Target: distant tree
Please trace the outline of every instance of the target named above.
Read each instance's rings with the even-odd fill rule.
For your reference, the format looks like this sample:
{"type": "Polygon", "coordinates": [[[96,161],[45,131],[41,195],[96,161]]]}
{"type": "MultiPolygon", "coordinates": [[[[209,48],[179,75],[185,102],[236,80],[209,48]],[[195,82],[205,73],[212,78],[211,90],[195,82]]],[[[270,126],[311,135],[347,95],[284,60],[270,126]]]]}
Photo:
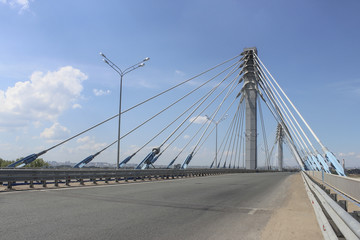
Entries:
{"type": "Polygon", "coordinates": [[[0,158],[0,168],[2,168],[6,167],[12,163],[14,163],[14,161],[2,160],[4,159],[0,158]]]}
{"type": "Polygon", "coordinates": [[[41,158],[39,158],[30,163],[24,166],[24,167],[29,168],[42,168],[46,167],[44,168],[50,167],[50,164],[46,162],[41,158]]]}

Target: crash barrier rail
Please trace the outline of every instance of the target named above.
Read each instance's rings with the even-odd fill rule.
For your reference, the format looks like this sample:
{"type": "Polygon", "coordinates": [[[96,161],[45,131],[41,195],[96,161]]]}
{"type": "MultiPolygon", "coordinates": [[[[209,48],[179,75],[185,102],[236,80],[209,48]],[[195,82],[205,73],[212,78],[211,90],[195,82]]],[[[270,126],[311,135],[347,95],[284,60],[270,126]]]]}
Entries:
{"type": "Polygon", "coordinates": [[[360,239],[360,223],[356,220],[346,211],[321,189],[315,182],[310,179],[311,175],[308,172],[303,174],[306,181],[312,192],[316,197],[323,208],[330,217],[333,222],[336,226],[341,232],[345,239],[360,239]]]}
{"type": "Polygon", "coordinates": [[[81,184],[84,184],[84,180],[89,180],[95,183],[100,180],[104,179],[105,182],[112,181],[118,181],[122,180],[126,181],[130,179],[134,180],[139,179],[145,180],[146,179],[158,178],[165,179],[183,177],[203,176],[219,174],[238,173],[243,173],[260,172],[255,170],[235,169],[189,169],[185,170],[175,169],[159,169],[137,170],[131,170],[99,169],[23,169],[0,169],[0,183],[6,184],[9,189],[18,182],[24,182],[30,185],[31,188],[38,182],[42,183],[45,188],[48,181],[53,181],[56,186],[64,181],[66,185],[70,185],[71,180],[75,180],[81,184]]]}
{"type": "Polygon", "coordinates": [[[318,171],[307,171],[308,174],[312,177],[314,177],[331,187],[340,192],[359,203],[360,203],[360,179],[358,179],[336,175],[318,171]]]}
{"type": "Polygon", "coordinates": [[[308,172],[303,172],[304,177],[313,194],[315,195],[318,200],[319,204],[321,204],[323,208],[330,217],[335,225],[341,232],[345,239],[360,239],[360,223],[355,219],[320,188],[315,182],[310,179],[312,175],[308,172]]]}

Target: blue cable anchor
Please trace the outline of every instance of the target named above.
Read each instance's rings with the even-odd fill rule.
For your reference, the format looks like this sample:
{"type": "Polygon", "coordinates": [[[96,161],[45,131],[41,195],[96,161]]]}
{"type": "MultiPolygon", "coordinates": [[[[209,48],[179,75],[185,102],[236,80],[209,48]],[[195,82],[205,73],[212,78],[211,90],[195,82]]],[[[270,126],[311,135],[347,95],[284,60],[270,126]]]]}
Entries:
{"type": "Polygon", "coordinates": [[[193,155],[193,152],[189,154],[183,163],[181,167],[181,169],[186,169],[188,165],[192,159],[193,155]]]}
{"type": "Polygon", "coordinates": [[[135,153],[130,156],[126,157],[123,161],[119,163],[119,168],[121,168],[130,161],[133,156],[135,156],[136,153],[135,153]]]}
{"type": "Polygon", "coordinates": [[[311,169],[307,160],[305,160],[304,163],[305,166],[305,170],[311,170],[311,169]]]}
{"type": "Polygon", "coordinates": [[[335,169],[338,174],[338,175],[342,176],[346,176],[344,172],[344,169],[343,168],[334,155],[334,154],[329,151],[327,151],[325,156],[328,161],[331,162],[335,169]]]}
{"type": "Polygon", "coordinates": [[[323,157],[318,153],[317,155],[317,159],[319,159],[320,163],[321,163],[325,171],[325,172],[330,173],[329,167],[327,163],[325,161],[323,157]]]}
{"type": "Polygon", "coordinates": [[[153,148],[151,153],[150,153],[139,163],[135,169],[145,169],[143,168],[145,165],[145,168],[147,164],[151,164],[151,162],[156,155],[160,152],[160,148],[153,148]]]}
{"type": "Polygon", "coordinates": [[[100,154],[100,152],[97,153],[93,155],[91,155],[81,161],[74,166],[73,168],[81,168],[93,160],[96,156],[100,154]]]}
{"type": "Polygon", "coordinates": [[[24,166],[34,161],[41,155],[45,154],[48,151],[44,150],[46,151],[43,151],[37,154],[32,154],[15,162],[16,163],[13,163],[7,166],[6,168],[19,168],[24,166]],[[19,164],[21,165],[18,165],[19,164]],[[17,165],[19,166],[16,166],[17,165]]]}
{"type": "Polygon", "coordinates": [[[217,168],[220,168],[220,160],[217,166],[217,168]]]}
{"type": "Polygon", "coordinates": [[[172,165],[173,165],[176,160],[178,156],[176,156],[169,164],[167,167],[168,170],[172,165]]]}
{"type": "Polygon", "coordinates": [[[210,166],[210,170],[213,166],[214,164],[214,161],[213,161],[210,166]]]}
{"type": "Polygon", "coordinates": [[[323,170],[322,169],[318,160],[314,155],[311,155],[311,157],[316,166],[318,170],[319,171],[323,170]]]}

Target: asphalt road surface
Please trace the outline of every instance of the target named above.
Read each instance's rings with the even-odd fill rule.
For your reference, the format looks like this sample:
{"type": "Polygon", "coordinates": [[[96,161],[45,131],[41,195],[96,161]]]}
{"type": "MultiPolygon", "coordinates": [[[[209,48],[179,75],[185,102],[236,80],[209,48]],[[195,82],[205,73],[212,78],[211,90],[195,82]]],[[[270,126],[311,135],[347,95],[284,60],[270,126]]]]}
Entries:
{"type": "Polygon", "coordinates": [[[199,239],[259,239],[262,231],[269,220],[273,212],[283,204],[286,197],[288,184],[287,179],[291,173],[244,173],[160,181],[80,187],[9,192],[0,193],[0,239],[103,239],[199,239]]]}

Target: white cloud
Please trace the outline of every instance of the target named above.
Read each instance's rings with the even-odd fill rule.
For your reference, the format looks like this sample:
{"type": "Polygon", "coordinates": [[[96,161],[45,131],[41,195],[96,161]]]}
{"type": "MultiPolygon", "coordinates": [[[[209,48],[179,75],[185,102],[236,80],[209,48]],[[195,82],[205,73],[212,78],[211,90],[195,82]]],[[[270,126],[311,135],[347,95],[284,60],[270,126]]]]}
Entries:
{"type": "Polygon", "coordinates": [[[184,135],[183,138],[185,139],[189,139],[191,137],[188,135],[184,135]]]}
{"type": "Polygon", "coordinates": [[[4,4],[8,4],[11,8],[14,8],[19,9],[19,14],[23,13],[24,11],[29,10],[30,6],[30,1],[28,0],[0,0],[0,2],[4,4]]]}
{"type": "Polygon", "coordinates": [[[185,76],[185,73],[179,70],[175,70],[175,74],[181,76],[185,76]]]}
{"type": "Polygon", "coordinates": [[[95,96],[109,95],[111,92],[110,90],[93,89],[93,92],[95,96]]]}
{"type": "Polygon", "coordinates": [[[358,79],[355,80],[339,81],[329,84],[330,87],[343,94],[354,96],[360,96],[360,80],[358,79]]]}
{"type": "Polygon", "coordinates": [[[356,153],[354,152],[350,152],[346,153],[339,153],[338,156],[341,157],[352,157],[356,155],[356,153]]]}
{"type": "Polygon", "coordinates": [[[130,86],[138,88],[155,89],[159,88],[158,87],[158,86],[148,80],[138,79],[134,79],[131,81],[127,81],[126,84],[128,86],[130,86]]]}
{"type": "Polygon", "coordinates": [[[79,109],[83,107],[79,104],[75,104],[71,107],[74,109],[79,109]]]}
{"type": "Polygon", "coordinates": [[[192,123],[201,124],[202,124],[208,121],[207,117],[205,116],[200,116],[196,118],[196,117],[189,118],[191,119],[189,120],[190,122],[195,121],[192,123]]]}
{"type": "Polygon", "coordinates": [[[9,87],[4,91],[0,89],[0,125],[5,128],[12,127],[24,127],[32,121],[42,121],[46,120],[56,122],[57,118],[66,110],[74,105],[76,100],[80,98],[83,89],[82,82],[88,77],[79,70],[69,66],[60,68],[58,71],[44,73],[37,71],[32,74],[29,81],[17,82],[13,87],[9,87]]]}
{"type": "Polygon", "coordinates": [[[42,122],[40,121],[35,121],[31,124],[33,124],[35,128],[40,128],[42,126],[42,122]]]}
{"type": "Polygon", "coordinates": [[[98,143],[95,141],[95,137],[84,136],[86,137],[79,138],[77,141],[78,144],[81,144],[75,149],[80,150],[84,150],[97,151],[101,150],[106,147],[107,144],[105,143],[98,143]]]}
{"type": "Polygon", "coordinates": [[[78,143],[82,143],[80,144],[85,143],[90,141],[90,137],[88,136],[87,136],[77,139],[76,143],[77,142],[78,143]]]}
{"type": "Polygon", "coordinates": [[[40,135],[40,137],[51,140],[63,140],[68,137],[69,137],[70,133],[70,132],[66,127],[62,126],[57,122],[56,122],[49,128],[45,128],[43,132],[40,135]]]}

